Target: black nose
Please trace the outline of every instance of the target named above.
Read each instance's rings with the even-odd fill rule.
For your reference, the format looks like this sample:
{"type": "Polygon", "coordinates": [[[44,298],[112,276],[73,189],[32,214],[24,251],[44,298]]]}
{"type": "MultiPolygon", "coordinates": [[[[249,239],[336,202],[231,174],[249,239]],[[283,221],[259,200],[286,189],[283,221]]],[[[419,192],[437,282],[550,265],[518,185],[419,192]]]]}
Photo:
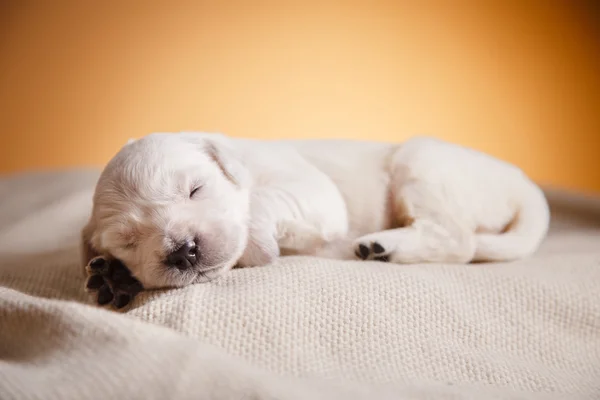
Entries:
{"type": "Polygon", "coordinates": [[[196,243],[193,241],[189,241],[170,254],[166,258],[166,263],[170,266],[172,266],[182,270],[190,268],[195,264],[198,256],[198,249],[196,243]]]}

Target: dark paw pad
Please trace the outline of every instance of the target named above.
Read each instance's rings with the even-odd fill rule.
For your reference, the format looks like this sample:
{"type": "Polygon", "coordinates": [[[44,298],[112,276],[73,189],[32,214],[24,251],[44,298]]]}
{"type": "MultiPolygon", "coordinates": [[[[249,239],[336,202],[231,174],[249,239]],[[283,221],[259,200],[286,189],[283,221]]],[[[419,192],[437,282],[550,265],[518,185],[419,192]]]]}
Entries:
{"type": "Polygon", "coordinates": [[[96,294],[96,303],[102,306],[111,305],[118,309],[123,308],[130,304],[137,294],[143,290],[141,283],[134,277],[123,263],[117,260],[98,257],[90,261],[87,267],[88,277],[85,286],[87,290],[96,294]]]}
{"type": "Polygon", "coordinates": [[[377,242],[372,242],[369,246],[365,244],[361,243],[356,247],[355,251],[355,255],[359,258],[363,260],[369,260],[367,259],[384,262],[389,262],[389,255],[385,254],[386,250],[382,245],[377,242]]]}
{"type": "Polygon", "coordinates": [[[103,279],[105,278],[100,275],[93,275],[87,278],[86,287],[89,290],[97,290],[104,286],[105,280],[103,279]]]}
{"type": "Polygon", "coordinates": [[[97,303],[100,305],[105,305],[113,301],[114,297],[114,295],[112,289],[106,284],[105,284],[98,290],[97,299],[97,303]]]}
{"type": "Polygon", "coordinates": [[[376,242],[374,242],[371,247],[373,253],[376,254],[380,254],[385,252],[385,248],[378,243],[376,242]]]}
{"type": "Polygon", "coordinates": [[[364,260],[369,256],[370,252],[369,248],[365,245],[360,243],[358,247],[355,252],[356,256],[364,260]]]}

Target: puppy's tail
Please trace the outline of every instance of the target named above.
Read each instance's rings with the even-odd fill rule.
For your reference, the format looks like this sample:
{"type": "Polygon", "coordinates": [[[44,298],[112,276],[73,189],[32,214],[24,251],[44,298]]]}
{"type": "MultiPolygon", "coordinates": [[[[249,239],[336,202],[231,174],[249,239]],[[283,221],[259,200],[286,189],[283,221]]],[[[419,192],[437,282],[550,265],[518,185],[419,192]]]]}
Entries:
{"type": "Polygon", "coordinates": [[[497,234],[476,234],[476,249],[474,261],[483,262],[494,262],[511,261],[527,257],[534,253],[539,247],[546,235],[549,227],[550,213],[548,202],[542,190],[531,182],[524,191],[524,195],[519,205],[514,219],[505,232],[497,234]]]}

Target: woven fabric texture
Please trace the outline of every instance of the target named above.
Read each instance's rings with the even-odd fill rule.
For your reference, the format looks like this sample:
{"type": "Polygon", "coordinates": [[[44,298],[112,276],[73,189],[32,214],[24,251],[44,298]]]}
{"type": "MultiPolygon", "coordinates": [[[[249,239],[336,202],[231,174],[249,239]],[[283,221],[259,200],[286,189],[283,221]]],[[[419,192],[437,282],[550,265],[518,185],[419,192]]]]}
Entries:
{"type": "Polygon", "coordinates": [[[80,229],[88,215],[96,171],[73,171],[60,173],[23,175],[0,180],[0,399],[98,399],[102,398],[161,399],[388,399],[553,398],[586,399],[600,398],[600,226],[597,212],[600,201],[562,200],[553,206],[553,227],[537,256],[514,263],[499,264],[402,266],[373,262],[346,262],[300,257],[284,258],[267,267],[235,270],[219,281],[178,289],[142,293],[126,314],[94,308],[84,291],[77,249],[80,229]]]}

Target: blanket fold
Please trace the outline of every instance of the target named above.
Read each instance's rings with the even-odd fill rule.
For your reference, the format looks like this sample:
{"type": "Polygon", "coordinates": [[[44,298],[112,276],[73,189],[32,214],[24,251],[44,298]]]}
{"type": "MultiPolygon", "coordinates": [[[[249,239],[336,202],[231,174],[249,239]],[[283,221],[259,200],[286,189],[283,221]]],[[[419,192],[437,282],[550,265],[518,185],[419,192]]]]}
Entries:
{"type": "Polygon", "coordinates": [[[248,399],[513,399],[600,399],[600,232],[598,199],[571,198],[560,192],[548,192],[554,206],[551,232],[538,254],[529,259],[503,264],[397,266],[375,262],[346,262],[304,257],[284,257],[268,267],[235,270],[219,281],[177,289],[141,293],[129,311],[121,313],[95,308],[85,293],[77,249],[80,229],[88,216],[96,171],[68,171],[48,175],[29,174],[0,180],[0,399],[91,399],[110,398],[243,400],[248,399]]]}

